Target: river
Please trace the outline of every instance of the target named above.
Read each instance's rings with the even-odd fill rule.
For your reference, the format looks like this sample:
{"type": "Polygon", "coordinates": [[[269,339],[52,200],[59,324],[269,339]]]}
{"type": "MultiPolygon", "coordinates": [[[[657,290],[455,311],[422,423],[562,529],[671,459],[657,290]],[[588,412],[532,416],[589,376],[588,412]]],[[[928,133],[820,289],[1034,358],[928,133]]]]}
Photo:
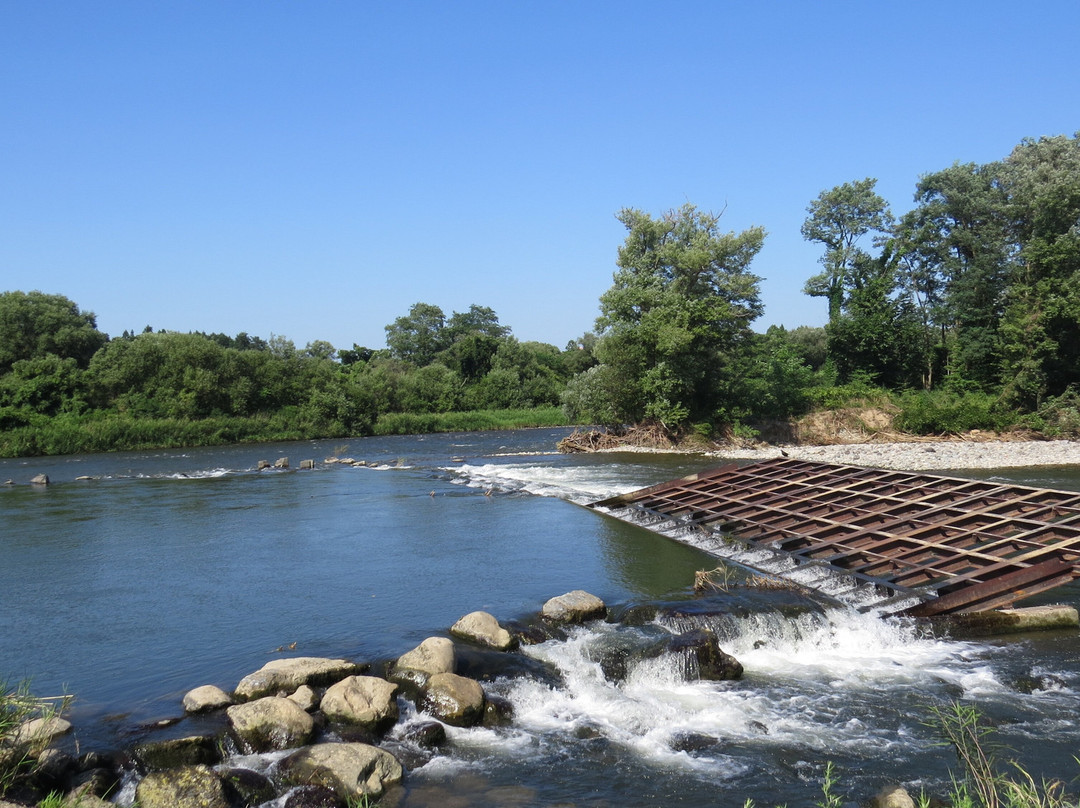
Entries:
{"type": "MultiPolygon", "coordinates": [[[[719,464],[720,460],[690,455],[560,455],[554,447],[566,430],[544,430],[381,438],[0,461],[0,479],[15,481],[0,491],[0,678],[29,678],[37,694],[74,693],[75,738],[82,749],[121,745],[146,737],[148,724],[181,714],[181,695],[202,683],[232,689],[242,676],[283,655],[340,656],[376,662],[396,657],[475,609],[487,610],[504,620],[528,619],[550,596],[585,588],[616,608],[647,602],[692,600],[694,572],[718,566],[714,555],[580,506],[587,502],[719,464]],[[289,456],[291,471],[256,471],[257,462],[289,456]],[[323,464],[334,453],[366,460],[367,468],[323,464]],[[51,476],[48,488],[26,484],[38,472],[51,476]],[[318,460],[314,470],[294,470],[307,458],[318,460]]],[[[1072,756],[1080,751],[1080,642],[1074,630],[974,642],[928,638],[907,624],[815,600],[793,611],[791,593],[732,589],[729,614],[713,624],[747,672],[741,682],[688,682],[669,658],[640,660],[616,683],[604,677],[595,661],[627,630],[604,623],[525,651],[557,674],[557,685],[521,673],[486,685],[514,704],[515,720],[508,728],[455,730],[442,753],[412,761],[401,805],[743,805],[808,804],[817,798],[826,763],[835,763],[843,795],[863,801],[889,781],[941,792],[956,761],[928,722],[931,710],[959,699],[977,704],[996,728],[995,738],[1034,773],[1071,779],[1080,772],[1072,756]]],[[[1015,469],[954,475],[995,476],[1026,484],[1080,490],[1080,469],[1015,469]]],[[[1070,584],[1036,601],[1080,604],[1080,586],[1070,584]]]]}

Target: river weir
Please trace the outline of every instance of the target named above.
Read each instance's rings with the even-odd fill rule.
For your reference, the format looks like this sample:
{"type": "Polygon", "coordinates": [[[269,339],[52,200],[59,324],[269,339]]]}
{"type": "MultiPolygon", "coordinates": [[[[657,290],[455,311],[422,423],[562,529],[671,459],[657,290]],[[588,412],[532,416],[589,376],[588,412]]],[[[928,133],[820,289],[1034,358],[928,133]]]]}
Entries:
{"type": "MultiPolygon", "coordinates": [[[[665,537],[578,506],[714,467],[717,459],[674,455],[557,456],[558,429],[522,432],[334,442],[6,461],[0,475],[18,483],[0,493],[6,536],[0,548],[0,634],[7,677],[32,676],[35,692],[73,692],[73,736],[82,749],[128,747],[154,738],[192,734],[215,727],[215,718],[190,716],[162,731],[157,721],[183,717],[182,694],[205,683],[228,690],[267,661],[293,655],[344,657],[380,667],[479,608],[510,624],[527,625],[551,596],[582,588],[603,597],[612,616],[521,647],[494,666],[489,655],[460,642],[459,667],[512,707],[512,720],[500,726],[447,727],[447,742],[434,751],[412,746],[408,729],[429,719],[405,698],[399,720],[383,742],[407,763],[399,805],[598,805],[806,804],[817,797],[826,764],[836,765],[842,793],[862,802],[888,782],[942,792],[954,760],[928,722],[931,708],[959,700],[979,706],[1018,759],[1037,775],[1072,778],[1080,742],[1080,647],[1075,630],[973,641],[926,634],[914,620],[884,617],[871,598],[846,602],[806,570],[817,592],[767,586],[739,566],[763,562],[748,548],[737,552],[685,529],[665,537]],[[655,652],[662,639],[705,628],[745,669],[738,680],[697,679],[685,654],[655,652]],[[722,588],[704,595],[693,590],[695,572],[720,566],[725,558],[734,562],[722,588]],[[258,460],[292,457],[292,470],[258,470],[258,460]],[[347,452],[366,466],[325,465],[322,459],[347,452]],[[18,484],[47,472],[51,486],[18,484]]],[[[1059,469],[978,472],[979,479],[1080,491],[1080,475],[1059,469]]],[[[1034,602],[1080,603],[1077,585],[1071,582],[1034,602]]],[[[241,762],[264,768],[274,763],[265,757],[241,762]]]]}

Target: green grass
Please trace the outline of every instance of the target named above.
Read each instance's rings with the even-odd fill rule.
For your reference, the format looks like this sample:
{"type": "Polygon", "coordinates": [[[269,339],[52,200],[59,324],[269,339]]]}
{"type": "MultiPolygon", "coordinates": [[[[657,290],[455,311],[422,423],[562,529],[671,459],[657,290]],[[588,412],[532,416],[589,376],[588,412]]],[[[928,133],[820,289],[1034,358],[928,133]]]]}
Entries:
{"type": "Polygon", "coordinates": [[[71,700],[65,696],[55,701],[33,697],[27,680],[12,684],[6,680],[0,680],[0,795],[4,794],[17,780],[33,772],[37,758],[47,745],[48,740],[40,735],[36,737],[24,737],[20,730],[26,722],[36,718],[47,719],[61,715],[71,700]]]}
{"type": "MultiPolygon", "coordinates": [[[[319,439],[354,437],[340,423],[312,421],[294,408],[267,415],[244,417],[221,416],[203,419],[151,418],[101,412],[83,416],[38,417],[30,423],[0,431],[0,457],[48,456],[70,454],[319,439]]],[[[380,417],[373,431],[379,435],[390,435],[520,428],[567,425],[567,419],[558,406],[531,409],[463,412],[436,414],[387,414],[380,417]]]]}

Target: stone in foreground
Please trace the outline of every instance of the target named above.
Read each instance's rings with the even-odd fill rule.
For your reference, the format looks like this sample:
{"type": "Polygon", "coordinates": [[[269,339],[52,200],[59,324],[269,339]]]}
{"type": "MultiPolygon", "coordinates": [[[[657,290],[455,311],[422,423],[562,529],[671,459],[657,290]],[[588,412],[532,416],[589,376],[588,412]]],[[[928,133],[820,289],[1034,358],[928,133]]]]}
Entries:
{"type": "Polygon", "coordinates": [[[559,623],[581,623],[589,620],[603,618],[606,614],[606,606],[602,600],[582,590],[576,590],[548,600],[542,608],[542,617],[548,620],[559,623]]]}
{"type": "Polygon", "coordinates": [[[304,748],[281,761],[279,766],[286,781],[294,785],[319,785],[332,788],[343,801],[365,797],[379,798],[387,787],[400,783],[403,776],[402,766],[393,755],[386,751],[367,744],[357,743],[323,743],[304,748]]]}
{"type": "Polygon", "coordinates": [[[136,787],[136,803],[142,808],[228,808],[223,786],[217,774],[207,766],[191,766],[159,772],[151,772],[136,787]]]}
{"type": "Polygon", "coordinates": [[[238,740],[252,751],[261,752],[286,749],[303,745],[311,739],[314,731],[314,721],[310,715],[294,702],[285,697],[270,696],[255,701],[229,707],[226,711],[231,728],[238,740]]]}
{"type": "Polygon", "coordinates": [[[474,726],[484,718],[485,696],[482,687],[477,681],[451,673],[440,673],[431,676],[422,693],[417,706],[443,722],[454,726],[465,727],[474,726]]]}
{"type": "Polygon", "coordinates": [[[399,686],[377,677],[365,676],[350,676],[328,689],[324,695],[321,704],[322,711],[329,719],[358,725],[375,730],[386,728],[396,722],[399,714],[396,696],[399,686]]]}

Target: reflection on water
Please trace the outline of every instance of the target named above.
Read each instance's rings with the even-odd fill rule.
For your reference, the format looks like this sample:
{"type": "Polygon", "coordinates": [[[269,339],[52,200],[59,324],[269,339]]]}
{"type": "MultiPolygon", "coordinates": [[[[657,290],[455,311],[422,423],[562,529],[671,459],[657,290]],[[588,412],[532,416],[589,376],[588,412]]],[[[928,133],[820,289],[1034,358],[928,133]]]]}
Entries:
{"type": "MultiPolygon", "coordinates": [[[[532,615],[548,597],[581,587],[620,607],[648,601],[691,602],[694,572],[719,563],[700,549],[580,507],[583,503],[716,465],[718,461],[688,456],[621,455],[565,456],[551,453],[563,430],[354,440],[346,451],[372,467],[317,466],[313,471],[255,471],[259,459],[326,457],[339,441],[0,462],[0,477],[20,483],[0,491],[5,534],[0,542],[0,676],[32,676],[37,692],[72,691],[78,698],[75,717],[82,744],[121,742],[136,724],[177,713],[182,692],[208,682],[228,688],[295,641],[297,654],[378,660],[396,656],[477,608],[509,620],[532,615]],[[25,483],[42,471],[56,482],[45,490],[25,483]]],[[[682,804],[806,804],[827,761],[833,760],[856,795],[867,796],[885,781],[946,780],[950,761],[923,722],[930,708],[956,698],[974,699],[997,723],[1000,736],[1038,773],[1068,775],[1080,745],[1080,646],[1074,631],[973,643],[923,638],[914,627],[784,593],[745,590],[735,577],[720,614],[663,618],[646,629],[602,624],[526,651],[558,678],[510,677],[489,684],[513,702],[518,716],[510,729],[453,730],[450,749],[411,770],[406,804],[682,804]],[[685,682],[677,660],[655,656],[634,661],[618,682],[604,675],[597,660],[614,645],[642,641],[634,632],[682,631],[680,620],[707,621],[747,669],[742,682],[685,682]]],[[[1080,473],[1012,470],[1000,473],[1017,482],[1080,490],[1080,473]]],[[[1080,603],[1075,584],[1042,599],[1080,603]]]]}

